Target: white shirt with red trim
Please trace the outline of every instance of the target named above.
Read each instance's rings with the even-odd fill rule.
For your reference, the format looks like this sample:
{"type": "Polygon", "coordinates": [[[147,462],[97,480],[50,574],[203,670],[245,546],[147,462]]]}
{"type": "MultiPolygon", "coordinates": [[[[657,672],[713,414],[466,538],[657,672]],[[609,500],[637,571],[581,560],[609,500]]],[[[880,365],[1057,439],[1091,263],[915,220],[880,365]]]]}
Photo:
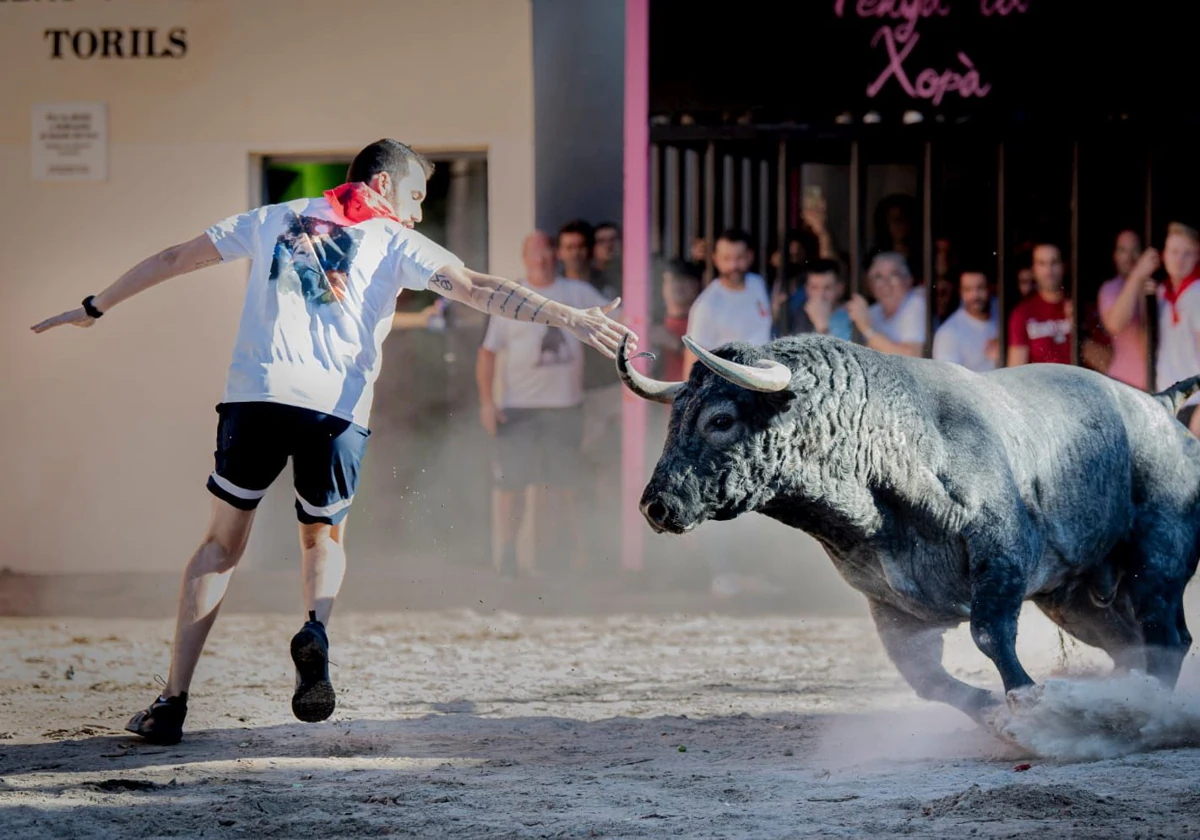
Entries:
{"type": "Polygon", "coordinates": [[[1164,292],[1164,287],[1160,286],[1158,292],[1158,350],[1156,360],[1156,390],[1164,390],[1179,381],[1200,374],[1200,348],[1196,345],[1200,334],[1200,282],[1191,282],[1182,292],[1176,301],[1174,314],[1164,292]]]}

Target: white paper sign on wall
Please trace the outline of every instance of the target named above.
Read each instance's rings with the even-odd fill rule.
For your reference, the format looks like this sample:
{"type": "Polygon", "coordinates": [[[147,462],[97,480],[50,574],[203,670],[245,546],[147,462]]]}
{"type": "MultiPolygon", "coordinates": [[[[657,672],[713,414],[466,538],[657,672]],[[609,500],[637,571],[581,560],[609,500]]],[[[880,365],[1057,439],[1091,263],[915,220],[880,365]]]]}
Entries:
{"type": "Polygon", "coordinates": [[[38,103],[32,107],[32,159],[34,180],[67,181],[107,181],[108,146],[106,105],[102,103],[38,103]]]}

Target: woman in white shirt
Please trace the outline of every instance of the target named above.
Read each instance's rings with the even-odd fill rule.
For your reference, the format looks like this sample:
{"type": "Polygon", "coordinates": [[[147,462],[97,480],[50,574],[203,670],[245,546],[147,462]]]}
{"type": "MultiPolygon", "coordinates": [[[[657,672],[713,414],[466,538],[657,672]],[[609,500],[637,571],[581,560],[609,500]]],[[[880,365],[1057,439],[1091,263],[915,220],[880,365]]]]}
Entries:
{"type": "Polygon", "coordinates": [[[923,356],[926,333],[926,298],[913,288],[913,279],[903,255],[895,252],[881,252],[874,257],[867,272],[867,278],[876,303],[869,306],[861,295],[854,295],[846,307],[851,319],[863,336],[868,347],[885,353],[918,357],[923,356]]]}

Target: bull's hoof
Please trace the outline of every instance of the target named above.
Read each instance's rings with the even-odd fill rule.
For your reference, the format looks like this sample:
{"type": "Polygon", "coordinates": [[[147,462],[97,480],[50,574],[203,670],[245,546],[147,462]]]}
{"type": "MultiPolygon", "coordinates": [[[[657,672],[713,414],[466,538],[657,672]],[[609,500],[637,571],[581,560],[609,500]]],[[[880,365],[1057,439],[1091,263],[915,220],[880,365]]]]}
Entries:
{"type": "Polygon", "coordinates": [[[1013,713],[1018,713],[1032,708],[1038,704],[1044,694],[1044,685],[1032,684],[1011,690],[1006,693],[1007,708],[1013,713]]]}

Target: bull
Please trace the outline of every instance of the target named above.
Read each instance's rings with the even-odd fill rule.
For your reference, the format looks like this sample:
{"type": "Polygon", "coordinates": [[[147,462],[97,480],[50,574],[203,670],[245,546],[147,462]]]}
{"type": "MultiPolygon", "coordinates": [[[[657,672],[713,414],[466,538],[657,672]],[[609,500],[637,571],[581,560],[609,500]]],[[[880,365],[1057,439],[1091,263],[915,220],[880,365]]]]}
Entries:
{"type": "Polygon", "coordinates": [[[641,512],[655,533],[684,534],[707,520],[729,520],[753,511],[805,532],[820,543],[843,578],[868,599],[871,616],[888,657],[919,697],[952,705],[982,724],[1004,700],[1017,704],[1036,686],[1015,652],[1019,613],[1028,599],[1075,639],[1105,651],[1119,670],[1143,670],[1173,689],[1192,640],[1185,621],[1184,594],[1200,555],[1200,444],[1173,415],[1200,386],[1200,376],[1149,395],[1090,370],[1066,365],[1034,364],[979,374],[950,363],[888,355],[832,337],[803,335],[776,340],[765,346],[732,343],[710,352],[684,337],[698,361],[686,382],[655,381],[634,369],[623,345],[615,363],[623,384],[640,397],[672,405],[665,446],[640,501],[641,512]],[[967,620],[975,646],[997,667],[1006,695],[963,683],[942,667],[942,635],[967,620]]]}

